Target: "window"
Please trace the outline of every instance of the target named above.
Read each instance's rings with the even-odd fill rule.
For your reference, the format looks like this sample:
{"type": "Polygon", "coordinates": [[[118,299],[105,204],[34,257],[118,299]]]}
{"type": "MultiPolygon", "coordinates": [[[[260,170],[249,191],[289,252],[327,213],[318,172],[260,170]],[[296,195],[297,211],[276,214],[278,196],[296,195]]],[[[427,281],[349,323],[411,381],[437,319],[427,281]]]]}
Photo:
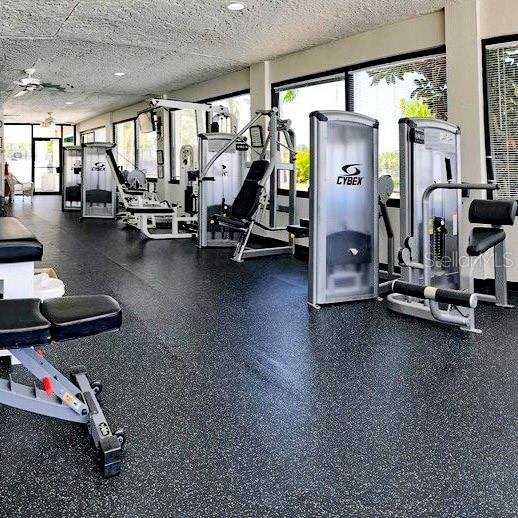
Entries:
{"type": "Polygon", "coordinates": [[[488,155],[492,156],[494,174],[500,188],[494,195],[499,199],[518,199],[518,37],[513,41],[491,44],[485,42],[484,53],[485,71],[486,146],[488,155]]]}
{"type": "Polygon", "coordinates": [[[442,54],[355,70],[348,71],[348,106],[350,110],[375,118],[379,121],[379,175],[389,174],[394,178],[395,196],[399,196],[399,135],[398,120],[402,117],[432,117],[447,120],[446,56],[442,54]]]}
{"type": "MultiPolygon", "coordinates": [[[[296,165],[297,173],[297,191],[307,191],[309,186],[309,179],[310,157],[309,153],[310,137],[310,126],[309,113],[318,110],[344,110],[346,106],[345,97],[345,75],[342,73],[336,76],[321,79],[312,83],[299,86],[295,84],[276,88],[274,92],[278,98],[278,105],[280,117],[291,120],[296,139],[297,159],[296,165]]],[[[288,175],[281,172],[279,187],[283,189],[289,188],[288,175]]]]}
{"type": "Polygon", "coordinates": [[[106,142],[106,126],[101,127],[85,131],[80,134],[81,139],[81,143],[104,142],[106,142]]]}
{"type": "Polygon", "coordinates": [[[69,146],[73,146],[75,142],[75,127],[70,125],[64,125],[62,126],[63,146],[65,147],[69,146]]]}
{"type": "Polygon", "coordinates": [[[157,132],[155,131],[145,133],[141,131],[138,123],[137,122],[138,132],[138,147],[137,151],[138,163],[138,168],[147,174],[145,176],[152,177],[157,177],[157,132]]]}
{"type": "Polygon", "coordinates": [[[116,152],[117,164],[126,170],[131,171],[135,169],[135,154],[136,150],[135,133],[135,119],[125,121],[114,124],[114,137],[116,145],[115,152],[116,152]]]}
{"type": "Polygon", "coordinates": [[[21,182],[28,182],[32,180],[32,125],[25,125],[5,124],[4,129],[5,153],[5,159],[9,166],[10,172],[21,182]]]}
{"type": "Polygon", "coordinates": [[[53,125],[46,127],[42,127],[41,125],[33,124],[33,136],[36,138],[62,138],[62,125],[53,125]]]}
{"type": "MultiPolygon", "coordinates": [[[[182,146],[187,145],[193,146],[194,158],[197,164],[198,150],[198,139],[196,117],[194,110],[182,110],[171,113],[174,126],[174,144],[173,148],[175,151],[174,176],[171,177],[172,180],[180,180],[182,169],[182,165],[180,162],[180,150],[182,146]]],[[[173,171],[170,172],[173,176],[173,171]]]]}
{"type": "Polygon", "coordinates": [[[211,104],[222,105],[228,109],[232,116],[234,128],[237,131],[241,130],[250,120],[251,114],[251,98],[249,93],[233,96],[210,101],[211,104]]]}

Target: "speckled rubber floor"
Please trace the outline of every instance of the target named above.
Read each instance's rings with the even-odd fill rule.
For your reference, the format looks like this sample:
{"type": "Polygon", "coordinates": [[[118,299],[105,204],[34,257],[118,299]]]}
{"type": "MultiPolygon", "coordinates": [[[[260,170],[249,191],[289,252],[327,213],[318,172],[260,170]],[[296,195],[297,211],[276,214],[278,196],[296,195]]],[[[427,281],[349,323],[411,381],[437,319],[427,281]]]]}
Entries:
{"type": "Polygon", "coordinates": [[[485,334],[474,335],[392,314],[381,302],[363,302],[313,311],[306,306],[306,264],[291,257],[266,258],[239,264],[229,261],[230,250],[198,250],[191,241],[144,241],[138,232],[124,229],[113,221],[80,221],[77,214],[61,213],[57,197],[36,197],[32,208],[18,200],[13,212],[44,242],[44,264],[55,268],[70,294],[108,293],[122,304],[125,322],[121,332],[48,346],[47,358],[65,373],[72,364],[87,364],[91,379],[103,380],[102,402],[111,425],[127,427],[128,442],[122,476],[103,481],[85,431],[79,426],[0,407],[0,517],[166,517],[417,516],[477,517],[514,516],[518,514],[518,311],[482,306],[478,312],[478,324],[485,334]]]}

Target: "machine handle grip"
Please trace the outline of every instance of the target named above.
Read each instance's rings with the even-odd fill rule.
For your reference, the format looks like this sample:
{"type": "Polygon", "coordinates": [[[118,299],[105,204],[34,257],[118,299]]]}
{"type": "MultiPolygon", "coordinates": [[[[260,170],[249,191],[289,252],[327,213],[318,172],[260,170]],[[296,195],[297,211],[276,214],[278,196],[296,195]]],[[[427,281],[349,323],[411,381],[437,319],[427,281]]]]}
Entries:
{"type": "Polygon", "coordinates": [[[486,163],[487,179],[490,180],[495,180],[493,162],[493,157],[489,155],[487,156],[486,157],[486,163]]]}
{"type": "Polygon", "coordinates": [[[392,291],[398,293],[409,296],[458,306],[470,308],[476,308],[478,302],[478,298],[476,294],[464,292],[456,290],[417,285],[412,283],[397,280],[392,283],[392,291]]]}

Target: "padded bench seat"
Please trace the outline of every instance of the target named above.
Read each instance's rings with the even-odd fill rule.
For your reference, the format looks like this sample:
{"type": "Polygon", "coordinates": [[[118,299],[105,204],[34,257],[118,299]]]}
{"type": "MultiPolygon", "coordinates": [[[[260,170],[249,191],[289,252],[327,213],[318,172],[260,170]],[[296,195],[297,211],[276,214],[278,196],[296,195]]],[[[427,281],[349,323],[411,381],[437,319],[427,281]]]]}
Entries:
{"type": "Polygon", "coordinates": [[[122,321],[122,313],[119,304],[111,297],[104,295],[94,295],[92,296],[67,296],[42,302],[38,299],[18,299],[0,300],[0,349],[14,349],[48,344],[52,341],[63,341],[119,329],[122,321]]]}
{"type": "Polygon", "coordinates": [[[163,215],[170,215],[174,213],[174,209],[169,207],[129,207],[126,209],[131,215],[138,214],[163,215]]]}
{"type": "Polygon", "coordinates": [[[238,231],[246,231],[250,225],[250,221],[243,220],[230,216],[221,215],[217,215],[212,218],[221,225],[238,231]]]}
{"type": "Polygon", "coordinates": [[[0,219],[0,263],[32,262],[41,260],[43,253],[43,245],[20,221],[12,217],[4,217],[0,219]]]}

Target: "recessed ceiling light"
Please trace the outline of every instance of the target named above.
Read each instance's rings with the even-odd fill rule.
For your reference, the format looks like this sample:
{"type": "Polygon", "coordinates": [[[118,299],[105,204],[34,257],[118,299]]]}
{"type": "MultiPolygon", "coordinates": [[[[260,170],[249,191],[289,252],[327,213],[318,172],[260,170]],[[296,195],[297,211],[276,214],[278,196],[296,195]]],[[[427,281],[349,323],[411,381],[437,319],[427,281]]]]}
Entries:
{"type": "Polygon", "coordinates": [[[116,76],[123,76],[126,74],[123,72],[117,72],[113,74],[116,76]]]}
{"type": "Polygon", "coordinates": [[[231,11],[240,11],[244,9],[245,7],[245,5],[243,3],[239,2],[233,2],[227,5],[227,9],[231,11]]]}
{"type": "Polygon", "coordinates": [[[70,101],[66,101],[65,103],[66,105],[70,105],[74,104],[74,103],[70,101]]]}

